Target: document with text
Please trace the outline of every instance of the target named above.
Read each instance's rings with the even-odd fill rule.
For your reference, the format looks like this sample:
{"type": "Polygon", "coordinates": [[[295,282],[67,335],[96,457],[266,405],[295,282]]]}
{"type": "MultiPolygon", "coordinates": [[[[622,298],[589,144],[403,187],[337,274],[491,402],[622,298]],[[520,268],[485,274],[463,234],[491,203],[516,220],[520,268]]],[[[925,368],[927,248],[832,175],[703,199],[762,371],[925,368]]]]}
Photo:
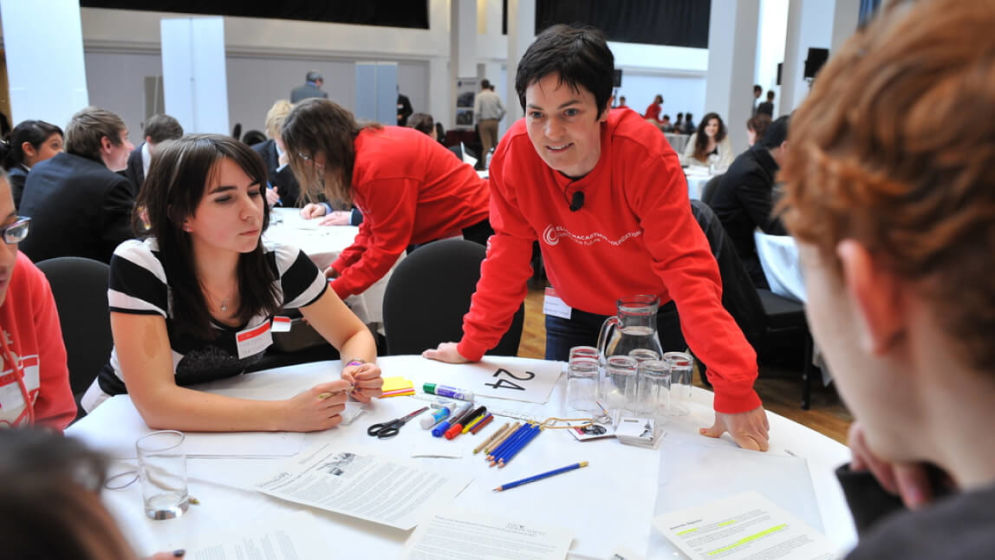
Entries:
{"type": "Polygon", "coordinates": [[[406,544],[403,558],[407,560],[561,560],[565,558],[573,537],[569,530],[483,515],[477,513],[462,511],[435,515],[418,526],[406,544]]]}
{"type": "Polygon", "coordinates": [[[471,482],[469,476],[456,479],[373,455],[364,455],[335,448],[329,444],[320,444],[285,462],[270,478],[257,484],[256,488],[260,491],[278,498],[406,530],[413,528],[420,520],[454,499],[471,482]]]}
{"type": "Polygon", "coordinates": [[[251,524],[237,531],[223,532],[204,537],[184,555],[188,560],[299,560],[305,558],[332,558],[332,549],[322,535],[321,527],[310,513],[304,512],[295,512],[251,524]]]}
{"type": "Polygon", "coordinates": [[[732,560],[831,560],[839,557],[831,543],[822,535],[757,492],[751,491],[696,507],[666,513],[654,518],[654,526],[684,553],[693,560],[715,559],[732,560]]]}

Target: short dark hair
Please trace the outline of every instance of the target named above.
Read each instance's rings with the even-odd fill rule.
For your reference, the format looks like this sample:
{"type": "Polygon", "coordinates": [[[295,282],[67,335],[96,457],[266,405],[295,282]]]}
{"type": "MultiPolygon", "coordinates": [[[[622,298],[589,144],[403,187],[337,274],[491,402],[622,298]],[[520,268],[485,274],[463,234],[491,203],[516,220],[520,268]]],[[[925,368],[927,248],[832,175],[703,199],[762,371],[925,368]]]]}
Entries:
{"type": "Polygon", "coordinates": [[[764,136],[772,121],[771,115],[764,113],[757,113],[756,115],[747,120],[746,127],[755,133],[755,143],[759,143],[764,136]]]}
{"type": "Polygon", "coordinates": [[[156,114],[149,118],[145,125],[144,132],[145,136],[151,138],[151,142],[155,144],[168,140],[180,138],[183,134],[183,129],[179,122],[173,117],[165,114],[156,114]]]}
{"type": "Polygon", "coordinates": [[[755,93],[761,93],[763,90],[762,86],[758,85],[760,84],[755,84],[753,87],[754,94],[755,93]]]}
{"type": "Polygon", "coordinates": [[[306,78],[306,82],[315,82],[320,80],[323,81],[323,77],[321,73],[315,70],[307,71],[306,78]]]}
{"type": "Polygon", "coordinates": [[[409,118],[407,124],[408,127],[413,128],[434,138],[436,133],[434,120],[432,116],[426,113],[414,113],[409,118]]]}
{"type": "Polygon", "coordinates": [[[481,89],[488,89],[492,86],[489,80],[485,78],[486,79],[482,79],[481,84],[481,89]]]}
{"type": "Polygon", "coordinates": [[[116,114],[110,111],[95,107],[87,107],[74,114],[66,129],[65,142],[66,152],[100,162],[102,163],[101,154],[101,139],[106,136],[112,144],[117,146],[122,144],[121,135],[127,128],[123,120],[116,114]]]}
{"type": "Polygon", "coordinates": [[[63,137],[63,131],[59,127],[41,120],[25,120],[18,124],[10,133],[5,142],[0,143],[0,159],[3,169],[8,170],[24,163],[23,143],[27,142],[36,149],[55,133],[63,137]]]}
{"type": "Polygon", "coordinates": [[[576,27],[561,24],[545,29],[528,48],[519,62],[515,83],[521,106],[525,109],[525,93],[527,88],[548,75],[557,74],[560,80],[575,90],[583,87],[593,95],[598,109],[597,118],[607,109],[614,83],[614,59],[603,33],[592,27],[576,27]]]}
{"type": "Polygon", "coordinates": [[[775,120],[769,125],[760,142],[761,145],[769,149],[778,147],[786,140],[790,123],[790,116],[786,115],[775,120]]]}
{"type": "Polygon", "coordinates": [[[768,90],[766,96],[766,97],[768,101],[772,101],[775,97],[775,92],[772,90],[768,90]]]}
{"type": "MultiPolygon", "coordinates": [[[[133,223],[136,230],[157,239],[164,270],[169,278],[173,299],[173,322],[179,329],[201,336],[209,336],[212,330],[208,306],[195,271],[190,234],[182,229],[183,221],[193,215],[205,194],[207,184],[217,172],[218,163],[225,158],[232,160],[255,182],[265,188],[267,177],[265,165],[259,154],[245,144],[230,137],[219,135],[188,135],[176,140],[165,141],[158,147],[136,202],[133,223]],[[149,227],[143,227],[146,219],[149,227]]],[[[273,314],[279,309],[280,303],[274,283],[276,276],[269,266],[260,241],[252,252],[240,254],[237,272],[241,301],[237,316],[244,323],[257,314],[273,314]]],[[[269,226],[269,205],[263,203],[263,231],[269,226]]]]}

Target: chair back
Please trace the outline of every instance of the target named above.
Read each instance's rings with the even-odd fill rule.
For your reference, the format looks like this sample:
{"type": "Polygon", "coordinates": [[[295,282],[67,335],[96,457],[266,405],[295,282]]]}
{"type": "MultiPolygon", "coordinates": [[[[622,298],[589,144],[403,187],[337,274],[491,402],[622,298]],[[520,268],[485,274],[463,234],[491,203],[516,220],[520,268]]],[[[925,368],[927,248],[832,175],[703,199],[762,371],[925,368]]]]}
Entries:
{"type": "Polygon", "coordinates": [[[717,187],[725,174],[718,174],[709,179],[702,191],[701,200],[710,206],[711,206],[713,197],[717,187]]]}
{"type": "MultiPolygon", "coordinates": [[[[418,354],[443,342],[460,340],[462,336],[462,319],[469,309],[470,301],[480,275],[480,267],[485,255],[484,246],[461,239],[447,239],[420,246],[398,264],[386,286],[383,308],[384,324],[388,354],[418,354]]],[[[516,356],[524,320],[524,304],[515,314],[511,325],[497,346],[487,354],[516,356]]]]}
{"type": "Polygon", "coordinates": [[[106,263],[81,257],[59,257],[38,262],[37,266],[46,276],[51,286],[61,325],[62,335],[66,347],[71,389],[78,400],[94,380],[99,371],[108,361],[113,344],[110,326],[107,294],[109,273],[109,267],[106,263]]]}

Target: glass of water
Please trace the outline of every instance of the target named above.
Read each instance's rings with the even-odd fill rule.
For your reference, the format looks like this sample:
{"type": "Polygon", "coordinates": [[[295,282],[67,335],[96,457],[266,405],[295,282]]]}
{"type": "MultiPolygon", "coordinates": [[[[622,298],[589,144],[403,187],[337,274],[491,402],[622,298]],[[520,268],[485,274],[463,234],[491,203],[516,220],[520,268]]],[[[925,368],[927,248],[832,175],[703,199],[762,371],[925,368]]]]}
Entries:
{"type": "Polygon", "coordinates": [[[174,430],[164,430],[152,432],[138,439],[136,443],[139,469],[145,513],[151,519],[170,519],[181,515],[189,508],[189,497],[187,485],[186,458],[183,448],[184,434],[174,430]]]}

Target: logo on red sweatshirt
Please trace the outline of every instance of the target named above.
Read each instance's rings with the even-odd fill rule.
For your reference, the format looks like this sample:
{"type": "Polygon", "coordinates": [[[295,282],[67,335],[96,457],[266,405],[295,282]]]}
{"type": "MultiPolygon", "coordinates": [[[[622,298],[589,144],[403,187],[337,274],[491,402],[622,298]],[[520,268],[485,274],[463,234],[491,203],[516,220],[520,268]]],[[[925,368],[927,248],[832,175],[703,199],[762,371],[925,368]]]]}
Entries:
{"type": "Polygon", "coordinates": [[[619,246],[625,242],[642,234],[642,231],[634,231],[626,233],[616,240],[612,240],[605,235],[599,232],[592,233],[587,235],[580,235],[570,232],[567,228],[550,224],[544,230],[542,236],[543,240],[547,245],[554,246],[558,244],[562,238],[569,239],[574,242],[581,245],[589,246],[599,242],[606,242],[614,246],[619,246]]]}

